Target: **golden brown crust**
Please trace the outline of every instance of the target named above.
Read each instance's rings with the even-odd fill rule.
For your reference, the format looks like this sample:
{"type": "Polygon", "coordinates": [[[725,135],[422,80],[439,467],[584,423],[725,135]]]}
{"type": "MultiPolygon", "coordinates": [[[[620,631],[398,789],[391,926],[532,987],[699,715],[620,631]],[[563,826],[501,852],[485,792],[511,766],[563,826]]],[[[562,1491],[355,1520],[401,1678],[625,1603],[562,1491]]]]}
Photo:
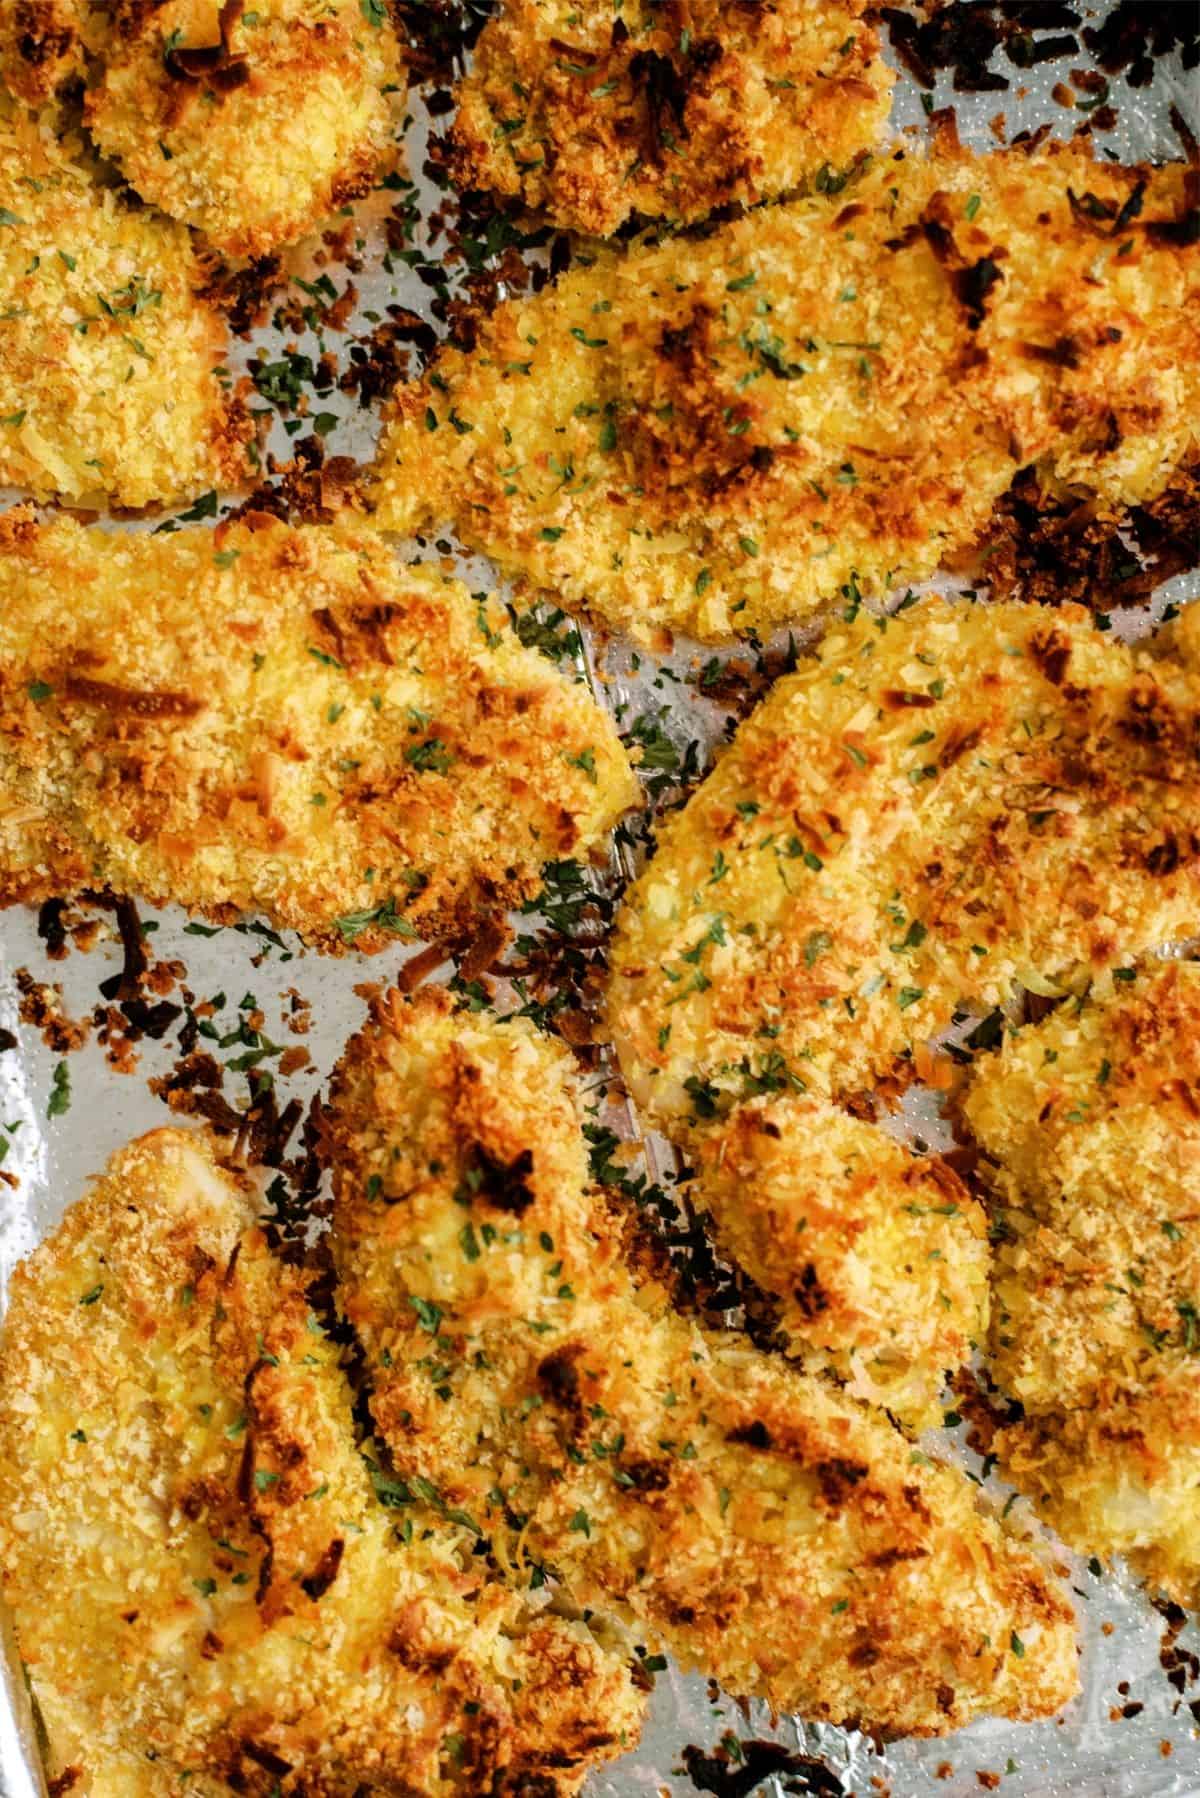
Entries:
{"type": "Polygon", "coordinates": [[[80,29],[83,12],[81,0],[0,0],[0,82],[29,106],[41,106],[53,98],[64,83],[82,72],[84,55],[80,29]]]}
{"type": "Polygon", "coordinates": [[[378,172],[395,157],[395,121],[388,94],[403,94],[403,73],[386,0],[258,0],[254,6],[225,5],[206,27],[193,0],[167,0],[150,8],[126,2],[113,32],[101,42],[102,72],[86,96],[86,119],[101,149],[119,163],[130,182],[146,200],[202,231],[219,250],[239,256],[259,256],[302,237],[339,207],[369,190],[378,172]]]}
{"type": "Polygon", "coordinates": [[[114,189],[102,185],[77,141],[56,137],[48,124],[0,104],[0,483],[23,487],[37,497],[140,507],[185,499],[212,487],[238,485],[249,472],[245,446],[253,428],[243,401],[223,388],[214,372],[228,351],[225,323],[199,295],[205,275],[184,228],[125,202],[114,189]]]}
{"type": "Polygon", "coordinates": [[[708,1107],[719,1111],[769,1086],[846,1096],[882,1080],[909,1081],[932,1072],[928,1040],[946,1028],[960,1002],[989,1010],[1026,989],[1041,995],[1084,990],[1090,979],[1151,947],[1195,931],[1200,910],[1200,680],[1168,652],[1114,643],[1080,608],[954,604],[932,597],[886,620],[866,615],[830,630],[816,651],[756,709],[688,806],[661,829],[657,853],[626,898],[612,946],[608,1015],[625,1074],[640,1104],[676,1134],[708,1107]]]}
{"type": "Polygon", "coordinates": [[[780,1327],[788,1334],[790,1350],[811,1367],[828,1366],[858,1396],[889,1410],[914,1430],[942,1422],[940,1397],[946,1373],[965,1364],[986,1333],[988,1261],[986,1216],[950,1167],[937,1156],[916,1156],[876,1127],[804,1094],[751,1098],[718,1122],[700,1125],[687,1141],[688,1159],[696,1165],[695,1198],[712,1212],[722,1247],[758,1284],[781,1300],[780,1327]]]}
{"type": "Polygon", "coordinates": [[[1076,1686],[1072,1606],[1035,1554],[980,1508],[963,1476],[922,1456],[881,1417],[731,1335],[713,1335],[677,1313],[660,1285],[631,1275],[620,1225],[588,1183],[567,1052],[524,1022],[453,1012],[448,994],[428,989],[409,1001],[395,991],[377,1002],[370,1027],[349,1045],[335,1079],[327,1145],[335,1180],[334,1251],[342,1303],[365,1348],[375,1417],[404,1476],[425,1478],[478,1522],[518,1585],[551,1569],[579,1604],[619,1610],[728,1688],[825,1721],[855,1720],[881,1732],[944,1733],[984,1710],[1021,1718],[1052,1713],[1076,1686]]]}
{"type": "Polygon", "coordinates": [[[227,1170],[209,1136],[163,1129],[130,1145],[15,1277],[0,1343],[0,1536],[4,1589],[49,1738],[51,1777],[77,1767],[80,1798],[164,1798],[182,1783],[208,1797],[383,1793],[438,1798],[519,1791],[525,1778],[547,1793],[576,1793],[589,1764],[611,1756],[639,1725],[641,1707],[624,1666],[582,1627],[536,1611],[491,1580],[474,1555],[473,1533],[394,1484],[381,1506],[352,1435],[350,1396],[333,1344],[309,1309],[305,1277],[274,1257],[252,1219],[246,1180],[227,1170]],[[550,1680],[554,1694],[527,1698],[523,1688],[550,1680]]]}
{"type": "Polygon", "coordinates": [[[1148,1581],[1185,1605],[1200,1603],[1200,965],[1168,962],[1069,1002],[1037,1028],[1011,1033],[1001,1052],[978,1068],[965,1103],[965,1118],[985,1153],[983,1168],[995,1195],[997,1240],[990,1368],[995,1381],[1025,1407],[1022,1421],[999,1431],[993,1445],[1008,1473],[1075,1547],[1098,1554],[1125,1553],[1148,1581]]]}
{"type": "Polygon", "coordinates": [[[445,349],[428,378],[401,389],[377,459],[376,524],[404,534],[446,521],[505,568],[591,608],[604,622],[645,635],[667,626],[715,640],[806,615],[839,596],[925,575],[983,533],[995,502],[1021,467],[1032,464],[1046,489],[1090,492],[1112,507],[1153,498],[1196,446],[1200,250],[1186,240],[1195,176],[1181,166],[1131,170],[1094,162],[1086,145],[1055,143],[978,157],[944,143],[929,157],[897,151],[842,190],[760,210],[699,240],[679,237],[623,254],[606,250],[538,296],[504,303],[482,324],[474,350],[445,349]]]}
{"type": "Polygon", "coordinates": [[[377,174],[396,158],[396,121],[390,95],[403,96],[404,76],[387,0],[228,0],[201,5],[187,0],[0,0],[0,80],[30,105],[51,101],[66,83],[84,82],[84,119],[102,153],[117,163],[138,194],[170,216],[198,229],[224,254],[259,257],[304,236],[336,209],[369,190],[377,174]]]}
{"type": "Polygon", "coordinates": [[[536,895],[546,861],[585,853],[636,798],[637,784],[613,726],[586,691],[515,640],[502,609],[429,568],[400,569],[371,532],[289,527],[269,519],[150,535],[113,535],[66,520],[40,525],[21,508],[0,519],[0,763],[5,797],[0,826],[0,900],[32,902],[97,883],[230,922],[257,910],[333,952],[351,943],[369,951],[423,934],[462,941],[505,906],[536,895]]]}
{"type": "Polygon", "coordinates": [[[894,78],[860,0],[779,0],[749,7],[718,0],[663,6],[636,0],[615,12],[562,0],[509,0],[480,36],[469,73],[457,87],[453,172],[462,187],[485,189],[546,213],[561,227],[608,236],[634,215],[692,221],[733,202],[748,204],[795,189],[820,170],[842,171],[883,136],[894,78]]]}

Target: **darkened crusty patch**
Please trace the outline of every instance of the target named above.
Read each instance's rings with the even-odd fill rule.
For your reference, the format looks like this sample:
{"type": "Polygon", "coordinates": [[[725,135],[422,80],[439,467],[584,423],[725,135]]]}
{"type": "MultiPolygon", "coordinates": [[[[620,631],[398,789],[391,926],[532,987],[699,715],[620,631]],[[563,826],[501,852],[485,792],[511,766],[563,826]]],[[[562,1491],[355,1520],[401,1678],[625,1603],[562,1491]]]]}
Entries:
{"type": "Polygon", "coordinates": [[[893,77],[878,53],[878,38],[859,0],[835,0],[816,8],[802,0],[774,0],[764,6],[693,0],[686,12],[632,0],[618,13],[575,7],[566,0],[507,0],[479,37],[470,72],[458,83],[450,167],[457,182],[546,213],[556,225],[608,236],[636,216],[697,220],[720,208],[786,193],[812,178],[835,179],[881,136],[893,77]]]}

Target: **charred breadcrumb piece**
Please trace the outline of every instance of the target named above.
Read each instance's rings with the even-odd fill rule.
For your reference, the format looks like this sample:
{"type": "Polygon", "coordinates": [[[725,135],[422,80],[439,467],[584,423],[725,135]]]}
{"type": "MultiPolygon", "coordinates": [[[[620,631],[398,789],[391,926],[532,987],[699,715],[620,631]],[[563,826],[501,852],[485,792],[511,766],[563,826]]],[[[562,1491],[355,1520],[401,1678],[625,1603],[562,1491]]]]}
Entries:
{"type": "Polygon", "coordinates": [[[765,1291],[779,1295],[790,1350],[811,1367],[828,1366],[853,1394],[887,1409],[917,1430],[941,1422],[940,1394],[946,1372],[964,1364],[986,1335],[989,1254],[985,1213],[943,1159],[915,1155],[866,1122],[816,1098],[790,1093],[748,1100],[720,1122],[699,1126],[686,1148],[697,1169],[695,1198],[712,1212],[720,1244],[765,1291]]]}
{"type": "Polygon", "coordinates": [[[625,897],[610,950],[609,1023],[634,1099],[676,1137],[760,1093],[807,1092],[846,1100],[880,1082],[901,1085],[939,1072],[930,1044],[963,1005],[990,1012],[1021,992],[1059,998],[1145,950],[1196,931],[1200,906],[1200,608],[1189,608],[1149,646],[1126,646],[1097,629],[1083,609],[954,603],[931,596],[886,619],[865,614],[836,626],[746,721],[702,788],[659,832],[657,853],[625,897]]]}
{"type": "Polygon", "coordinates": [[[683,1748],[682,1764],[696,1790],[714,1794],[716,1798],[745,1798],[770,1776],[795,1775],[801,1783],[790,1782],[782,1789],[808,1795],[812,1798],[845,1798],[844,1779],[817,1756],[794,1752],[774,1740],[741,1738],[727,1730],[711,1755],[692,1743],[683,1748]]]}
{"type": "Polygon", "coordinates": [[[1084,27],[1083,40],[1109,74],[1123,73],[1131,87],[1145,87],[1153,77],[1154,61],[1178,49],[1185,72],[1196,68],[1200,60],[1200,27],[1190,10],[1166,4],[1143,5],[1131,0],[1121,0],[1098,25],[1084,27]]]}
{"type": "Polygon", "coordinates": [[[773,0],[750,8],[717,0],[695,0],[685,15],[643,0],[614,12],[577,7],[572,0],[508,0],[480,37],[470,72],[457,87],[451,170],[461,185],[519,201],[565,228],[609,236],[634,215],[691,222],[732,203],[748,204],[795,189],[820,171],[843,170],[884,135],[894,75],[879,54],[879,36],[864,18],[865,0],[773,0]]]}
{"type": "Polygon", "coordinates": [[[84,65],[84,44],[80,29],[83,17],[82,0],[0,0],[0,84],[19,100],[32,107],[41,107],[54,98],[63,85],[82,76],[84,65]]]}
{"type": "Polygon", "coordinates": [[[335,1077],[325,1150],[335,1181],[333,1244],[341,1305],[365,1352],[374,1419],[404,1480],[424,1480],[477,1521],[513,1583],[524,1588],[554,1574],[578,1605],[617,1611],[730,1690],[824,1721],[853,1721],[885,1733],[942,1734],[984,1711],[1019,1717],[1052,1714],[1076,1687],[1072,1606],[1034,1552],[980,1506],[963,1475],[922,1455],[882,1417],[731,1334],[712,1334],[678,1312],[650,1268],[626,1260],[624,1225],[589,1182],[568,1052],[527,1022],[454,1012],[449,994],[430,989],[409,1000],[396,991],[377,999],[368,1029],[350,1044],[335,1077]]]}
{"type": "Polygon", "coordinates": [[[495,0],[391,0],[391,11],[396,21],[406,61],[416,77],[424,84],[438,84],[434,94],[433,115],[438,116],[450,109],[452,102],[446,86],[463,68],[481,32],[495,9],[495,0]]]}
{"type": "Polygon", "coordinates": [[[0,825],[0,901],[30,902],[101,885],[157,903],[172,900],[221,924],[257,911],[326,949],[376,949],[422,935],[469,942],[487,918],[538,892],[544,863],[587,851],[637,798],[637,783],[614,727],[586,691],[518,642],[500,605],[427,567],[399,568],[373,533],[288,526],[266,517],[154,535],[114,535],[64,519],[42,525],[21,508],[0,519],[0,755],[7,801],[0,825]]]}
{"type": "Polygon", "coordinates": [[[603,248],[537,297],[510,300],[480,323],[474,350],[444,349],[426,379],[401,388],[376,461],[375,524],[404,534],[447,522],[504,567],[644,638],[671,626],[714,641],[809,615],[838,596],[930,574],[955,551],[978,540],[1016,473],[1031,466],[1046,494],[1089,493],[1112,505],[1146,504],[1195,453],[1200,347],[1195,170],[1114,167],[1094,160],[1087,144],[1048,142],[977,158],[942,132],[931,156],[901,150],[873,162],[859,180],[757,212],[698,240],[682,236],[621,253],[603,248]]]}
{"type": "Polygon", "coordinates": [[[76,139],[56,136],[44,120],[8,108],[0,96],[0,313],[4,319],[0,375],[0,483],[24,488],[36,497],[136,508],[186,499],[215,486],[237,485],[248,472],[246,446],[252,427],[243,399],[223,387],[216,372],[228,348],[228,335],[218,312],[201,297],[205,274],[185,228],[127,203],[117,191],[104,185],[76,139]]]}
{"type": "Polygon", "coordinates": [[[499,1583],[476,1554],[476,1534],[437,1502],[382,1476],[357,1451],[340,1351],[313,1314],[306,1275],[278,1260],[255,1223],[248,1179],[227,1167],[210,1135],[166,1128],[132,1143],[15,1276],[0,1339],[0,1572],[49,1743],[48,1774],[89,1798],[158,1798],[177,1791],[341,1798],[402,1792],[415,1798],[577,1792],[589,1767],[636,1739],[643,1707],[625,1664],[584,1627],[541,1610],[499,1583]],[[54,1589],[71,1594],[69,1606],[46,1601],[54,1589]]]}
{"type": "Polygon", "coordinates": [[[389,94],[403,94],[403,70],[386,0],[260,0],[252,9],[239,0],[200,5],[196,0],[102,0],[0,1],[0,40],[4,77],[19,96],[35,102],[50,98],[66,78],[85,76],[84,119],[102,153],[117,163],[138,194],[167,214],[201,230],[212,245],[226,254],[256,259],[307,234],[332,212],[366,192],[395,154],[395,120],[389,94]],[[41,16],[31,31],[24,22],[30,10],[41,16]]]}
{"type": "Polygon", "coordinates": [[[977,1068],[964,1107],[965,1120],[985,1155],[980,1167],[994,1194],[996,1237],[989,1371],[1001,1390],[1020,1402],[1025,1415],[996,1433],[992,1446],[1009,1478],[1031,1495],[1067,1541],[1085,1553],[1125,1554],[1150,1585],[1186,1606],[1200,1603],[1200,965],[1166,961],[1067,1001],[1038,1027],[1011,1032],[1000,1052],[977,1068]]]}

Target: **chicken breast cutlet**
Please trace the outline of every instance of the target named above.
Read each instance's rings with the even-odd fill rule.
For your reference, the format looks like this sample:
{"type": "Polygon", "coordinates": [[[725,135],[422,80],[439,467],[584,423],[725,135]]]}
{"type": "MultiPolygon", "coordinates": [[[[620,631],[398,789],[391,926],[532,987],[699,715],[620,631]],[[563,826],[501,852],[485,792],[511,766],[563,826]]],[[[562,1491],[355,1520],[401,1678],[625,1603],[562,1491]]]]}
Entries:
{"type": "Polygon", "coordinates": [[[1195,447],[1200,402],[1200,251],[1192,240],[1196,174],[1180,165],[1132,170],[1094,162],[1085,145],[1054,142],[977,157],[944,142],[928,159],[906,149],[879,159],[852,185],[753,213],[698,240],[679,236],[622,253],[602,249],[539,295],[505,302],[480,327],[474,349],[446,348],[423,380],[400,388],[376,463],[375,523],[402,534],[446,523],[505,568],[644,638],[669,626],[713,641],[802,618],[836,597],[924,576],[985,534],[994,504],[1020,469],[1032,465],[1045,487],[1090,493],[1111,508],[1156,496],[1195,447]]]}
{"type": "Polygon", "coordinates": [[[1034,1552],[980,1505],[964,1476],[919,1454],[884,1418],[731,1334],[714,1335],[676,1312],[657,1277],[633,1273],[621,1224],[589,1182],[568,1052],[525,1022],[455,1012],[446,992],[428,989],[409,1001],[394,992],[377,1001],[369,1028],[349,1045],[335,1077],[326,1143],[335,1186],[333,1245],[341,1303],[365,1350],[374,1416],[404,1479],[426,1481],[477,1521],[518,1588],[556,1575],[579,1605],[618,1610],[733,1693],[761,1695],[779,1708],[890,1733],[943,1734],[984,1711],[1022,1718],[1052,1714],[1076,1689],[1076,1651],[1071,1603],[1034,1552]]]}
{"type": "Polygon", "coordinates": [[[536,896],[545,862],[586,853],[637,797],[637,783],[613,725],[585,689],[518,641],[501,606],[428,567],[400,568],[371,532],[289,527],[267,517],[167,534],[115,535],[63,519],[42,525],[20,508],[0,521],[0,902],[34,902],[99,884],[158,903],[174,901],[221,924],[257,911],[326,949],[378,949],[400,937],[463,941],[509,905],[536,896]]]}
{"type": "Polygon", "coordinates": [[[1016,1032],[975,1071],[964,1107],[965,1119],[984,1152],[983,1172],[995,1195],[997,1239],[989,1371],[1004,1393],[1020,1401],[1024,1417],[998,1432],[992,1446],[1007,1473],[1071,1544],[1085,1553],[1125,1554],[1149,1584],[1187,1607],[1200,1605],[1200,965],[1166,961],[1066,1003],[1040,1026],[1016,1032]]]}
{"type": "Polygon", "coordinates": [[[102,0],[0,0],[0,47],[4,79],[13,91],[34,105],[50,97],[67,80],[85,79],[84,118],[102,153],[118,164],[136,191],[163,212],[200,230],[222,252],[243,257],[260,256],[303,237],[340,206],[366,192],[395,154],[395,120],[389,95],[403,93],[404,76],[386,0],[260,0],[251,8],[239,0],[102,0]]]}
{"type": "Polygon", "coordinates": [[[380,1503],[351,1429],[351,1397],[333,1344],[310,1308],[305,1275],[279,1261],[256,1226],[247,1180],[224,1165],[213,1137],[162,1129],[130,1145],[14,1277],[0,1344],[0,1572],[49,1746],[50,1789],[90,1798],[165,1798],[178,1792],[350,1798],[405,1792],[415,1798],[577,1792],[589,1766],[637,1737],[643,1707],[624,1664],[581,1626],[535,1608],[487,1571],[470,1528],[391,1480],[380,1503]]]}
{"type": "Polygon", "coordinates": [[[810,176],[844,169],[884,135],[894,75],[881,56],[877,31],[864,21],[865,0],[779,0],[751,9],[723,0],[694,0],[685,16],[642,0],[613,12],[579,8],[570,0],[507,0],[479,38],[470,71],[457,86],[453,173],[462,186],[525,202],[563,228],[609,236],[633,215],[691,222],[733,202],[748,204],[795,189],[810,176]]]}
{"type": "Polygon", "coordinates": [[[739,1103],[725,1119],[697,1130],[687,1146],[696,1171],[692,1199],[712,1214],[721,1248],[780,1303],[779,1326],[807,1367],[830,1367],[852,1393],[890,1411],[914,1431],[942,1422],[941,1392],[947,1372],[961,1368],[986,1337],[989,1259],[986,1215],[948,1164],[937,1156],[916,1155],[868,1123],[802,1092],[784,1092],[739,1103]]]}
{"type": "Polygon", "coordinates": [[[246,409],[214,373],[227,353],[228,334],[216,311],[199,296],[204,274],[184,228],[127,204],[115,190],[101,184],[78,143],[56,137],[46,123],[13,110],[0,98],[0,484],[19,486],[39,497],[134,508],[183,500],[212,487],[238,485],[249,471],[245,445],[253,429],[246,409]]]}
{"type": "Polygon", "coordinates": [[[804,1091],[844,1098],[885,1081],[894,1087],[931,1074],[929,1040],[950,1026],[957,1007],[997,1008],[1023,989],[1046,996],[1084,990],[1094,976],[1200,926],[1200,674],[1177,658],[1178,636],[1148,648],[1113,642],[1081,607],[955,604],[931,597],[886,619],[864,613],[829,630],[817,649],[757,707],[690,802],[659,831],[657,853],[628,893],[611,944],[608,1020],[631,1092],[650,1116],[678,1137],[763,1091],[804,1091]]]}

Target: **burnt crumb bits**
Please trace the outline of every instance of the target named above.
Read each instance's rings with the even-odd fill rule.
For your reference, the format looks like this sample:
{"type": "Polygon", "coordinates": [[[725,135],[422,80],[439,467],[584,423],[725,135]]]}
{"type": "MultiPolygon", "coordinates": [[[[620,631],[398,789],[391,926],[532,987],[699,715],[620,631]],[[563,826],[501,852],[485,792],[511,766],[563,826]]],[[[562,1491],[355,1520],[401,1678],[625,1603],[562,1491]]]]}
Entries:
{"type": "Polygon", "coordinates": [[[58,898],[45,901],[38,911],[37,928],[38,937],[44,944],[48,959],[62,960],[67,955],[67,934],[65,920],[67,905],[65,900],[58,898]]]}
{"type": "Polygon", "coordinates": [[[74,1052],[85,1044],[90,1033],[89,1021],[72,1019],[65,1010],[61,985],[38,982],[27,967],[16,969],[15,980],[19,995],[18,1014],[21,1022],[38,1031],[47,1047],[58,1056],[74,1052]]]}
{"type": "Polygon", "coordinates": [[[1122,74],[1131,87],[1145,87],[1153,77],[1155,60],[1179,50],[1184,70],[1190,71],[1200,63],[1200,15],[1194,6],[1171,3],[1149,3],[1145,0],[1121,0],[1100,25],[1084,27],[1083,42],[1109,74],[1122,74]]]}
{"type": "Polygon", "coordinates": [[[228,515],[231,520],[267,517],[286,522],[329,524],[349,499],[363,472],[357,463],[345,456],[328,457],[322,439],[314,433],[295,442],[293,458],[281,464],[272,456],[267,467],[270,478],[259,485],[228,515]]]}
{"type": "MultiPolygon", "coordinates": [[[[923,88],[933,88],[939,71],[953,71],[953,89],[961,94],[1008,90],[1010,76],[989,66],[998,51],[1017,72],[1089,50],[1109,76],[1123,76],[1130,87],[1145,87],[1153,77],[1155,60],[1178,51],[1185,72],[1200,63],[1200,26],[1196,9],[1182,4],[1151,4],[1144,0],[1122,0],[1099,25],[1084,25],[1085,9],[1051,0],[1003,6],[964,0],[960,4],[944,5],[924,19],[901,7],[879,9],[898,57],[923,88]]],[[[1072,86],[1088,96],[1083,109],[1104,108],[1108,83],[1094,71],[1072,71],[1072,86]]],[[[1116,118],[1093,113],[1094,124],[1108,130],[1116,118]]]]}
{"type": "Polygon", "coordinates": [[[271,296],[287,279],[280,256],[269,255],[255,258],[238,268],[219,263],[214,269],[202,294],[224,313],[233,332],[244,337],[256,326],[264,323],[271,296]]]}
{"type": "Polygon", "coordinates": [[[1009,5],[979,4],[968,1],[942,8],[923,21],[897,6],[879,9],[898,57],[925,89],[934,88],[938,71],[953,70],[953,89],[961,94],[1008,90],[1011,84],[1009,77],[988,67],[996,51],[1003,51],[1013,68],[1021,71],[1081,50],[1076,30],[1083,18],[1078,8],[1051,0],[1009,5]]]}
{"type": "Polygon", "coordinates": [[[713,1794],[718,1798],[746,1798],[771,1776],[789,1776],[785,1790],[811,1798],[844,1798],[846,1789],[841,1778],[818,1757],[793,1752],[779,1743],[763,1739],[741,1740],[728,1733],[710,1754],[692,1744],[683,1749],[683,1768],[697,1791],[713,1794]]]}
{"type": "MultiPolygon", "coordinates": [[[[1160,1644],[1159,1661],[1168,1682],[1177,1693],[1184,1694],[1188,1687],[1200,1683],[1200,1655],[1179,1642],[1188,1621],[1187,1613],[1177,1604],[1171,1601],[1151,1599],[1163,1620],[1164,1628],[1160,1644]]],[[[1200,1699],[1190,1706],[1200,1722],[1200,1699]]]]}
{"type": "Polygon", "coordinates": [[[1026,600],[1052,605],[1075,601],[1102,612],[1143,602],[1161,582],[1193,566],[1200,533],[1200,461],[1177,470],[1161,497],[1115,516],[1100,509],[1094,500],[1054,499],[1042,492],[1032,468],[1021,471],[997,507],[985,540],[970,556],[996,598],[1026,600]]]}
{"type": "Polygon", "coordinates": [[[389,304],[387,317],[367,337],[352,344],[349,351],[349,365],[339,379],[340,391],[357,394],[360,407],[366,408],[389,396],[402,380],[408,377],[414,348],[424,362],[432,355],[439,341],[432,325],[411,309],[389,304]]]}

